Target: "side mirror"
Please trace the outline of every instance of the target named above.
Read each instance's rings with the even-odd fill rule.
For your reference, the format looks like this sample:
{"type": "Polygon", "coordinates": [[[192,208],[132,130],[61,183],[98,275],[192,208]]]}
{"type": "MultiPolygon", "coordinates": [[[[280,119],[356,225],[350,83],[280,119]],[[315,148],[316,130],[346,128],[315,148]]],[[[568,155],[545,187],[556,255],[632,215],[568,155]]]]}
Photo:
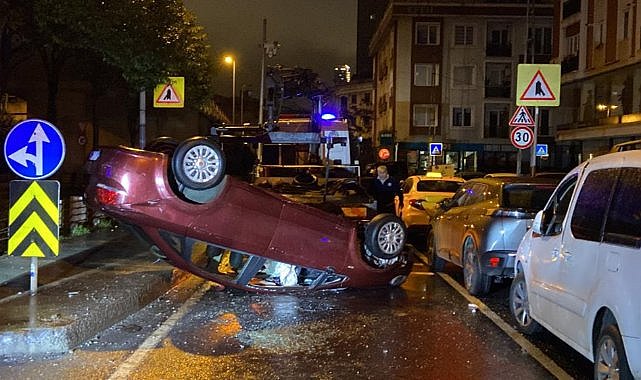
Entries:
{"type": "Polygon", "coordinates": [[[453,205],[452,199],[448,198],[442,200],[437,203],[437,206],[441,209],[445,211],[449,210],[453,205]]]}
{"type": "Polygon", "coordinates": [[[544,211],[542,210],[538,212],[537,213],[533,221],[532,228],[532,229],[533,234],[540,235],[538,236],[543,235],[544,228],[543,230],[542,225],[543,215],[544,211]]]}

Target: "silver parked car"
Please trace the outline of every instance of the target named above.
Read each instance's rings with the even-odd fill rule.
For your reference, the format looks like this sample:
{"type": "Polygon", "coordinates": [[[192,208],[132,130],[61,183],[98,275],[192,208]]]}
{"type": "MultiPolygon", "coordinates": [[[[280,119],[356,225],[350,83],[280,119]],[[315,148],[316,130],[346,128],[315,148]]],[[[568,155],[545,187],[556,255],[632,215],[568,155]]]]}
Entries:
{"type": "Polygon", "coordinates": [[[515,252],[527,229],[531,227],[532,221],[536,212],[542,209],[559,180],[545,178],[521,177],[499,177],[495,178],[478,178],[467,181],[451,199],[441,202],[436,216],[431,221],[427,240],[428,254],[434,271],[441,271],[447,260],[463,268],[464,284],[470,294],[475,295],[488,293],[494,277],[512,277],[515,252]]]}

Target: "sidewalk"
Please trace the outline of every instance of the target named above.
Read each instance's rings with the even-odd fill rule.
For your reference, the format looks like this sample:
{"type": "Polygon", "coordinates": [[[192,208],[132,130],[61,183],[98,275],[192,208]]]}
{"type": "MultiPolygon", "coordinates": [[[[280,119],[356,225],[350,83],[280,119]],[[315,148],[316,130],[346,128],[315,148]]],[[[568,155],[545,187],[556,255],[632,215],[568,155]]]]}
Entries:
{"type": "Polygon", "coordinates": [[[38,290],[35,296],[29,296],[29,280],[30,258],[0,256],[0,356],[64,353],[141,308],[167,291],[172,285],[174,271],[172,266],[157,260],[137,238],[120,229],[96,231],[84,236],[61,240],[60,255],[52,258],[39,259],[38,290]]]}

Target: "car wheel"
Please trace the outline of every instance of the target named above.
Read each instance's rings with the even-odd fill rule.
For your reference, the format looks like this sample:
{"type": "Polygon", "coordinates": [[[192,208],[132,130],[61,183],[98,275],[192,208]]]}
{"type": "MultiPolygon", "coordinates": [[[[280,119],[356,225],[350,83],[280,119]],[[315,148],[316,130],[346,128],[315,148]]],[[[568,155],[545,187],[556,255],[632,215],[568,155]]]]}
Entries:
{"type": "Polygon", "coordinates": [[[445,260],[437,255],[435,238],[433,230],[430,230],[427,237],[427,255],[430,261],[431,270],[434,272],[442,272],[444,268],[445,264],[445,260]]]}
{"type": "Polygon", "coordinates": [[[594,379],[631,379],[633,378],[629,367],[622,339],[618,328],[616,324],[606,324],[601,330],[597,344],[595,347],[594,364],[594,379]]]}
{"type": "Polygon", "coordinates": [[[398,256],[403,251],[407,236],[406,230],[404,224],[401,219],[392,214],[379,214],[369,222],[365,230],[365,243],[367,247],[374,256],[384,259],[390,259],[398,256]]]}
{"type": "Polygon", "coordinates": [[[194,137],[183,142],[177,147],[172,160],[172,168],[177,181],[181,184],[192,189],[199,190],[211,188],[220,183],[225,174],[225,158],[221,149],[215,142],[203,137],[194,137]]]}
{"type": "Polygon", "coordinates": [[[464,284],[469,294],[474,295],[482,295],[489,292],[491,284],[491,277],[482,273],[479,257],[475,242],[471,237],[467,237],[464,242],[463,247],[463,268],[464,284]]]}
{"type": "Polygon", "coordinates": [[[527,335],[535,334],[541,330],[540,324],[530,317],[529,303],[525,278],[523,272],[519,272],[514,279],[510,287],[509,300],[511,313],[517,324],[518,330],[527,335]]]}

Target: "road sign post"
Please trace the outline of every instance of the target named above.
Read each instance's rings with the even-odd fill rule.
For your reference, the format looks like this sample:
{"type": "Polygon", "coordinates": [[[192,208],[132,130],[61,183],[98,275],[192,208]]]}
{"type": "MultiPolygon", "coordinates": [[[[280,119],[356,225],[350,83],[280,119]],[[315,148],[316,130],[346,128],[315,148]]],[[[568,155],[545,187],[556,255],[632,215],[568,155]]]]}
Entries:
{"type": "Polygon", "coordinates": [[[54,174],[62,165],[65,155],[65,144],[63,136],[53,124],[39,119],[29,119],[19,123],[10,130],[4,142],[4,157],[10,169],[17,175],[26,180],[10,181],[9,214],[8,222],[9,230],[8,253],[31,258],[30,273],[30,294],[35,295],[37,291],[38,264],[37,259],[48,254],[59,255],[59,226],[60,222],[59,201],[60,185],[58,181],[45,181],[44,179],[54,174]]]}

